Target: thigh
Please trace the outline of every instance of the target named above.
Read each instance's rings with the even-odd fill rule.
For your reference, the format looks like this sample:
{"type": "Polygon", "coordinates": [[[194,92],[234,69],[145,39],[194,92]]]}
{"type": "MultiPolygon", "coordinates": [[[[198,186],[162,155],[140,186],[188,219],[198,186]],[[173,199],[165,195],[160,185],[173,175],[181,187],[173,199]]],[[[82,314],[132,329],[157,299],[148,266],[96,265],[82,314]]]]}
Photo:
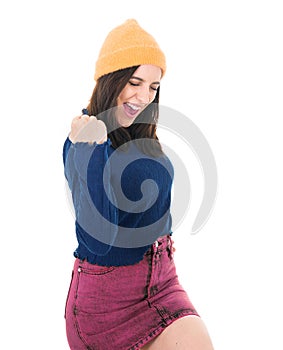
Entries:
{"type": "Polygon", "coordinates": [[[201,318],[197,316],[186,316],[175,321],[164,330],[159,336],[154,339],[149,343],[142,348],[142,350],[174,350],[172,349],[181,350],[213,350],[213,346],[209,335],[205,325],[201,318]]]}

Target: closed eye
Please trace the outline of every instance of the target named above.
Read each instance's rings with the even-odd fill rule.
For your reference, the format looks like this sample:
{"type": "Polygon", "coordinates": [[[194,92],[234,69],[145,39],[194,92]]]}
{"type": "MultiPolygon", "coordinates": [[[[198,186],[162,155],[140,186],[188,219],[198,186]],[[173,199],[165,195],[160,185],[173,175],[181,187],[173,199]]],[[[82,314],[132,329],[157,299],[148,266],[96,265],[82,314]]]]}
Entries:
{"type": "MultiPolygon", "coordinates": [[[[140,86],[141,83],[135,83],[131,81],[129,81],[129,84],[132,86],[137,86],[135,87],[140,86]]],[[[158,84],[158,86],[154,87],[156,86],[150,86],[150,87],[153,91],[157,91],[159,86],[158,84]]]]}
{"type": "Polygon", "coordinates": [[[129,84],[132,86],[138,86],[141,84],[139,83],[134,83],[130,81],[129,80],[129,84]]]}

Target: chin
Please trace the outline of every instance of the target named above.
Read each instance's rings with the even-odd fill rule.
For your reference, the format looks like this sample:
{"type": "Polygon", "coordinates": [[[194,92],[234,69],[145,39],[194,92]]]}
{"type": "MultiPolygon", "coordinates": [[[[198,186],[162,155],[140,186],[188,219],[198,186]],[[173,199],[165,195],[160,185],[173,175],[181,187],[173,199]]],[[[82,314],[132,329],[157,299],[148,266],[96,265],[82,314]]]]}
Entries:
{"type": "Polygon", "coordinates": [[[129,120],[122,118],[122,120],[119,120],[118,118],[118,122],[121,126],[126,128],[130,126],[134,123],[137,118],[137,117],[134,118],[129,120]]]}
{"type": "Polygon", "coordinates": [[[131,126],[134,122],[135,121],[131,121],[133,122],[125,123],[120,124],[122,127],[127,128],[131,126]]]}

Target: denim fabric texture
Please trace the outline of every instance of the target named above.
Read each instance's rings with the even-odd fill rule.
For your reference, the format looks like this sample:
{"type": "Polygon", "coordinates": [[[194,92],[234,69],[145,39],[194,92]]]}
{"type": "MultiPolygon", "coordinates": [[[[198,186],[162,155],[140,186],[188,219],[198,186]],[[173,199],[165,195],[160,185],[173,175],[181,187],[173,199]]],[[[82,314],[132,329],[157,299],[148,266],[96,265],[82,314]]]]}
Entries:
{"type": "Polygon", "coordinates": [[[151,246],[145,254],[143,260],[136,264],[127,266],[99,266],[77,258],[74,263],[69,291],[67,296],[65,313],[67,338],[71,350],[79,350],[85,349],[92,350],[134,350],[139,349],[163,331],[166,327],[179,318],[189,315],[199,315],[181,285],[177,276],[173,256],[172,240],[169,234],[160,238],[151,246]]]}

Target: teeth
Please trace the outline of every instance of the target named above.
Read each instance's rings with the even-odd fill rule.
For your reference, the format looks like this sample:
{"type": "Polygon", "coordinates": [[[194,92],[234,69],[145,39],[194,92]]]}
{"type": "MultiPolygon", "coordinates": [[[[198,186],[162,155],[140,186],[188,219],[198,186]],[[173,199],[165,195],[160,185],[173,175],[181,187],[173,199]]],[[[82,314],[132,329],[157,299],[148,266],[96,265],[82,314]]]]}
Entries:
{"type": "Polygon", "coordinates": [[[139,107],[130,103],[127,103],[128,106],[134,110],[136,110],[136,111],[141,109],[141,107],[139,107]]]}

